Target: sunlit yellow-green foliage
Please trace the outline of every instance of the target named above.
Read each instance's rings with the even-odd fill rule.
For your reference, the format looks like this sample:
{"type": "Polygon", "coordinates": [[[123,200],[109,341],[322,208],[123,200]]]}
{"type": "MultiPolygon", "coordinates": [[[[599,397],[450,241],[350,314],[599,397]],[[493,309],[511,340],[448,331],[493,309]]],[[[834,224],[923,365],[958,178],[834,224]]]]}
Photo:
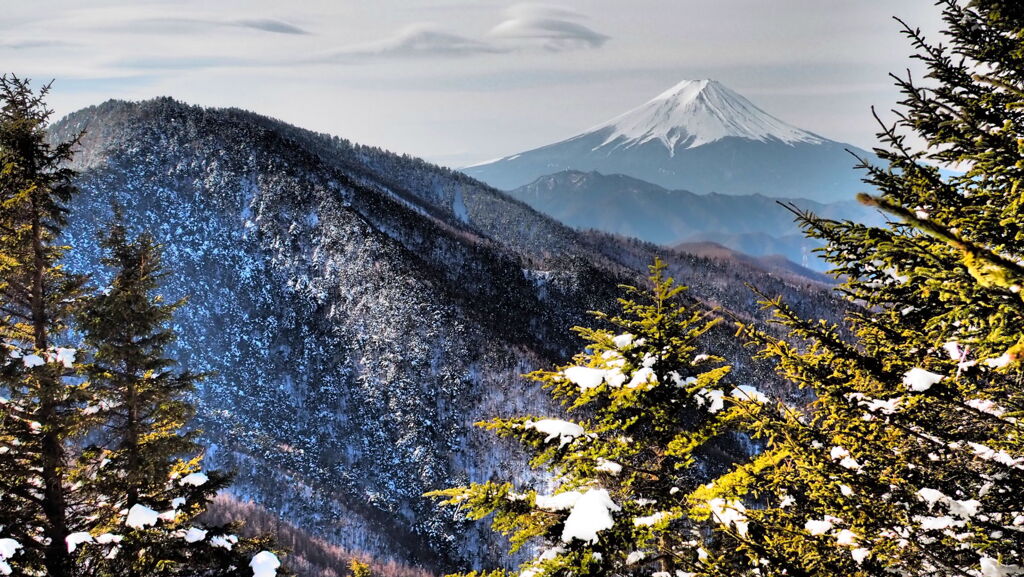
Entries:
{"type": "Polygon", "coordinates": [[[372,577],[372,572],[368,564],[357,559],[352,558],[348,566],[351,577],[372,577]]]}
{"type": "MultiPolygon", "coordinates": [[[[663,262],[651,266],[650,290],[627,287],[617,315],[596,314],[610,329],[577,328],[587,345],[570,365],[528,375],[561,402],[572,420],[531,416],[494,419],[479,425],[520,442],[533,454],[532,465],[548,472],[557,485],[551,496],[543,488],[517,487],[512,482],[476,484],[432,493],[474,520],[489,517],[495,529],[509,536],[514,547],[537,544],[541,552],[521,569],[532,575],[628,575],[667,571],[695,572],[703,565],[701,543],[716,521],[705,502],[694,508],[688,496],[707,480],[713,462],[701,451],[712,443],[728,447],[732,423],[757,413],[764,399],[753,387],[740,389],[725,383],[730,369],[719,356],[700,351],[701,337],[719,321],[711,311],[682,305],[682,287],[666,276],[663,262]],[[607,494],[604,507],[591,508],[589,503],[607,494]],[[581,520],[589,531],[579,531],[581,520]]],[[[718,512],[735,519],[734,527],[743,528],[742,503],[716,504],[718,512]]]]}
{"type": "MultiPolygon", "coordinates": [[[[792,336],[782,343],[751,326],[743,331],[794,385],[811,390],[816,399],[810,406],[780,412],[766,411],[750,426],[768,440],[760,460],[775,460],[758,475],[742,477],[740,487],[763,504],[751,517],[750,537],[725,542],[726,550],[789,560],[785,572],[772,560],[760,574],[847,575],[1012,575],[1024,565],[1024,427],[1024,403],[1019,362],[1024,334],[1024,303],[1021,298],[1024,221],[1021,180],[1024,175],[1024,89],[1024,4],[995,0],[940,3],[947,29],[943,47],[909,26],[905,31],[927,68],[929,80],[921,85],[906,77],[896,78],[904,96],[896,125],[882,127],[879,155],[888,166],[864,166],[875,192],[860,199],[892,215],[892,224],[882,229],[800,215],[808,233],[827,242],[825,253],[844,279],[838,291],[864,307],[848,320],[856,340],[847,343],[836,328],[799,318],[780,301],[761,296],[792,336]],[[927,143],[923,150],[912,150],[905,133],[927,143]],[[943,174],[934,163],[957,167],[964,174],[943,174]]],[[[724,561],[716,564],[723,575],[730,567],[724,561]]]]}
{"type": "Polygon", "coordinates": [[[814,399],[805,405],[774,403],[723,384],[728,372],[721,359],[696,356],[698,338],[714,321],[674,304],[676,287],[654,266],[649,300],[633,288],[620,316],[602,317],[630,337],[628,344],[607,330],[580,330],[589,345],[571,366],[532,374],[568,408],[580,430],[541,424],[537,416],[494,420],[484,425],[525,444],[558,484],[557,494],[606,490],[618,508],[607,511],[611,520],[590,542],[564,538],[576,508],[556,509],[547,496],[508,484],[481,484],[443,492],[449,502],[480,518],[488,515],[519,544],[538,542],[542,553],[523,567],[521,576],[573,575],[800,576],[1002,577],[1024,573],[1024,393],[1021,365],[1024,345],[1024,4],[1014,0],[939,0],[946,31],[942,44],[907,25],[904,31],[928,73],[926,82],[895,76],[903,95],[895,125],[881,124],[878,166],[862,163],[871,192],[860,197],[893,217],[886,228],[825,220],[796,211],[808,234],[827,242],[824,252],[842,283],[836,289],[856,306],[842,327],[800,317],[774,295],[759,294],[789,335],[782,341],[759,326],[740,326],[739,335],[774,363],[780,375],[814,399]],[[758,454],[715,478],[700,477],[707,468],[700,449],[740,430],[758,442],[758,454]],[[623,467],[618,474],[607,473],[606,461],[623,467]],[[939,165],[957,168],[961,173],[944,172],[939,165]]]}

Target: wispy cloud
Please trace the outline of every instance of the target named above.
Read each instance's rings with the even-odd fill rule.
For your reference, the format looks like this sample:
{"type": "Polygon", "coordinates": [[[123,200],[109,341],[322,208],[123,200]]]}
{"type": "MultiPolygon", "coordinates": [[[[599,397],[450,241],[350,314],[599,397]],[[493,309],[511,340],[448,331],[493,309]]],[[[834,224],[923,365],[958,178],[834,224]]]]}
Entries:
{"type": "Polygon", "coordinates": [[[600,33],[579,22],[586,18],[581,14],[565,7],[530,3],[516,4],[506,10],[507,19],[501,22],[490,31],[489,35],[496,38],[521,41],[540,46],[548,50],[560,51],[584,48],[599,48],[611,37],[600,33]]]}
{"type": "Polygon", "coordinates": [[[580,12],[567,6],[530,2],[522,2],[509,6],[504,12],[510,18],[540,18],[563,19],[575,20],[586,19],[586,16],[580,12]]]}
{"type": "Polygon", "coordinates": [[[480,54],[497,53],[505,51],[491,44],[466,37],[443,29],[433,23],[421,23],[405,27],[392,36],[370,43],[350,46],[336,50],[314,59],[319,62],[328,61],[344,62],[349,61],[357,61],[369,58],[459,57],[480,54]]]}
{"type": "Polygon", "coordinates": [[[577,49],[599,48],[610,38],[578,22],[586,17],[573,10],[558,6],[524,3],[513,5],[504,11],[504,19],[481,38],[475,38],[434,23],[419,23],[408,26],[389,36],[373,42],[343,47],[314,58],[313,62],[357,63],[361,61],[388,58],[449,58],[488,54],[501,54],[529,50],[567,51],[577,49]]]}
{"type": "Polygon", "coordinates": [[[186,32],[191,31],[201,32],[208,29],[226,27],[247,29],[278,34],[307,35],[311,32],[285,21],[267,18],[263,19],[227,19],[205,18],[153,17],[123,21],[109,26],[121,30],[144,27],[156,30],[163,30],[172,29],[186,32]]]}
{"type": "MultiPolygon", "coordinates": [[[[525,2],[502,6],[500,2],[478,2],[468,8],[464,0],[443,10],[397,10],[392,15],[418,14],[424,21],[390,29],[382,22],[353,34],[353,22],[338,17],[347,10],[325,9],[318,13],[276,12],[273,4],[263,3],[268,9],[245,12],[205,7],[192,10],[173,9],[165,2],[134,3],[129,0],[115,0],[101,7],[80,8],[71,0],[65,0],[75,7],[55,12],[29,11],[11,32],[0,35],[0,54],[19,61],[19,68],[39,75],[63,78],[119,78],[146,74],[167,84],[191,74],[252,75],[252,70],[265,69],[267,74],[291,74],[302,79],[302,67],[330,65],[351,67],[354,73],[363,73],[361,64],[385,63],[414,70],[418,61],[442,64],[463,70],[502,68],[537,59],[553,65],[543,53],[594,50],[605,44],[609,37],[595,30],[585,15],[568,7],[525,2]],[[337,44],[331,38],[360,37],[361,41],[337,44]]],[[[10,27],[10,21],[3,21],[0,28],[10,27]]]]}
{"type": "Polygon", "coordinates": [[[8,54],[11,59],[17,58],[21,67],[62,78],[110,78],[136,74],[141,70],[151,69],[161,74],[214,69],[222,70],[277,66],[290,59],[274,50],[274,45],[292,49],[300,43],[316,41],[312,32],[286,19],[258,12],[251,16],[228,12],[173,11],[166,6],[143,3],[84,9],[72,9],[39,15],[26,19],[22,26],[0,35],[0,55],[8,54]]]}
{"type": "Polygon", "coordinates": [[[225,23],[230,25],[258,30],[272,33],[302,35],[310,34],[310,32],[297,26],[281,20],[271,19],[242,19],[225,23]]]}
{"type": "Polygon", "coordinates": [[[113,68],[118,69],[164,71],[181,70],[195,70],[219,68],[231,68],[236,69],[246,67],[257,67],[265,65],[266,63],[243,58],[213,56],[177,57],[154,57],[137,58],[116,60],[110,63],[113,68]]]}
{"type": "Polygon", "coordinates": [[[49,48],[73,46],[76,44],[60,40],[35,39],[29,40],[6,40],[0,41],[0,49],[21,50],[26,50],[42,48],[49,48]]]}

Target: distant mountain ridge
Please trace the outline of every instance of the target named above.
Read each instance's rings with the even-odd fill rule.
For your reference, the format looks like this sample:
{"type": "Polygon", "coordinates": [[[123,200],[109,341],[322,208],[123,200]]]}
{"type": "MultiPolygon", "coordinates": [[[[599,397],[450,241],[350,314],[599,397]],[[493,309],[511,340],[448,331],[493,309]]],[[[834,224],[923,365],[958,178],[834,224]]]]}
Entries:
{"type": "Polygon", "coordinates": [[[884,220],[877,210],[852,201],[825,204],[804,199],[776,199],[757,194],[749,195],[696,194],[685,190],[669,190],[652,183],[621,174],[602,174],[598,172],[565,171],[542,177],[525,186],[508,191],[509,195],[576,229],[596,229],[615,234],[634,237],[658,244],[670,246],[683,242],[710,241],[753,256],[780,254],[797,263],[804,263],[820,270],[823,266],[809,255],[819,244],[803,235],[794,221],[794,215],[779,203],[789,203],[823,217],[879,224],[884,220]]]}
{"type": "Polygon", "coordinates": [[[505,190],[523,186],[541,176],[565,170],[596,171],[629,175],[671,189],[686,189],[697,193],[758,194],[775,197],[802,198],[826,202],[850,199],[863,188],[853,154],[873,160],[872,153],[802,130],[767,113],[736,92],[713,80],[683,81],[644,104],[566,140],[462,169],[465,173],[505,190]]]}

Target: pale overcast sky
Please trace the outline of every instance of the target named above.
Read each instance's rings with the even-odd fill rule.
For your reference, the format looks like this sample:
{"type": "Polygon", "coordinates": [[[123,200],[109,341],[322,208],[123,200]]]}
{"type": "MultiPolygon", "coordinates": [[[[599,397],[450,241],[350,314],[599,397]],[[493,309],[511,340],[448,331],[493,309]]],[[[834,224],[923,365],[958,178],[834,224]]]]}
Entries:
{"type": "Polygon", "coordinates": [[[587,0],[557,3],[441,0],[173,0],[0,0],[0,69],[38,80],[56,79],[50,103],[59,115],[111,98],[140,99],[166,95],[194,104],[242,107],[302,126],[456,167],[542,145],[570,136],[640,104],[683,79],[715,78],[779,118],[830,138],[869,148],[875,140],[870,105],[889,110],[898,98],[886,74],[910,67],[910,48],[891,16],[899,16],[931,33],[939,28],[938,12],[930,0],[587,0]]]}

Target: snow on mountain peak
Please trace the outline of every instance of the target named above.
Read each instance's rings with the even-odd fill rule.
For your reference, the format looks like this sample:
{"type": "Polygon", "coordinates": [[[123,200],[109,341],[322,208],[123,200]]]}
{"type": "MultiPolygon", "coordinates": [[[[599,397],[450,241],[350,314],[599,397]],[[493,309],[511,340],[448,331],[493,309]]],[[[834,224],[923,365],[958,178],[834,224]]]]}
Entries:
{"type": "Polygon", "coordinates": [[[697,94],[706,89],[712,84],[719,84],[711,79],[702,79],[700,80],[683,80],[657,96],[651,101],[670,100],[688,100],[694,98],[697,94]]]}
{"type": "Polygon", "coordinates": [[[763,111],[742,96],[713,79],[684,80],[640,106],[589,130],[585,134],[598,132],[607,133],[606,138],[595,150],[608,146],[629,147],[656,140],[662,142],[671,153],[680,148],[693,148],[729,137],[735,137],[760,141],[778,140],[789,144],[800,143],[824,143],[825,139],[784,122],[763,111]]]}

